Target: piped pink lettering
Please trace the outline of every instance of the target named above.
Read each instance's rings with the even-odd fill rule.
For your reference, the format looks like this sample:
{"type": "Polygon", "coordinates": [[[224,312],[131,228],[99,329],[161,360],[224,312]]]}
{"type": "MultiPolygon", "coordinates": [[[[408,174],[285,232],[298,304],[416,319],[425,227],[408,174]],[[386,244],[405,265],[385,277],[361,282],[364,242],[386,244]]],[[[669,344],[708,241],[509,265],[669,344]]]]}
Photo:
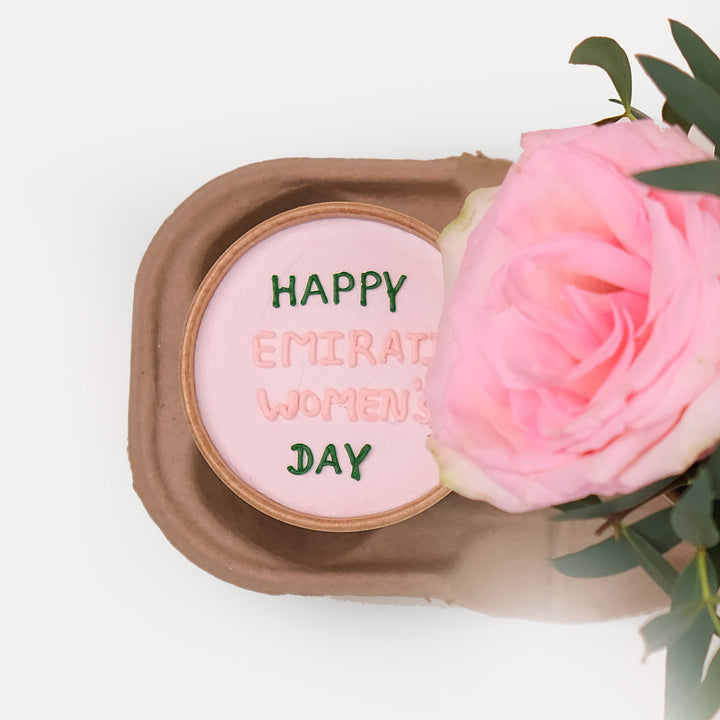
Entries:
{"type": "Polygon", "coordinates": [[[380,390],[371,388],[361,388],[358,393],[358,397],[357,408],[360,418],[369,422],[374,422],[380,420],[380,390]]]}
{"type": "Polygon", "coordinates": [[[297,414],[299,406],[299,393],[296,389],[289,392],[287,403],[278,403],[274,405],[270,405],[267,394],[266,389],[258,389],[256,393],[256,397],[258,404],[266,419],[274,422],[280,416],[286,419],[294,419],[297,414]]]}
{"type": "Polygon", "coordinates": [[[321,365],[329,366],[330,365],[342,365],[343,363],[342,359],[336,357],[335,352],[335,342],[344,338],[344,333],[334,330],[319,333],[318,336],[321,340],[327,341],[327,350],[325,355],[321,357],[319,361],[321,365]]]}
{"type": "Polygon", "coordinates": [[[366,358],[370,365],[375,365],[377,361],[370,350],[373,338],[371,334],[366,330],[351,330],[349,336],[350,343],[349,360],[350,367],[357,367],[357,357],[361,355],[366,358]]]}
{"type": "Polygon", "coordinates": [[[409,394],[409,390],[402,390],[398,392],[391,389],[383,389],[380,393],[380,419],[385,422],[388,422],[391,412],[394,420],[400,422],[405,420],[408,414],[409,394]]]}
{"type": "Polygon", "coordinates": [[[417,399],[418,413],[413,414],[413,419],[420,424],[428,424],[430,419],[430,412],[424,395],[420,394],[417,399]]]}
{"type": "Polygon", "coordinates": [[[421,332],[406,332],[405,335],[408,340],[410,340],[411,346],[411,362],[415,364],[420,363],[420,342],[427,337],[427,333],[421,332]]]}
{"type": "Polygon", "coordinates": [[[348,419],[353,422],[358,420],[356,405],[357,403],[357,393],[355,389],[350,388],[342,392],[336,389],[330,388],[323,393],[321,416],[324,421],[332,421],[332,416],[331,409],[333,404],[346,408],[348,419]]]}
{"type": "Polygon", "coordinates": [[[255,366],[261,368],[271,368],[276,366],[275,360],[265,359],[262,357],[266,353],[271,354],[275,352],[275,347],[272,345],[267,345],[263,344],[262,340],[273,340],[276,336],[275,331],[262,330],[253,336],[252,345],[253,355],[252,355],[255,366]]]}
{"type": "Polygon", "coordinates": [[[291,367],[291,361],[290,348],[293,341],[300,345],[308,345],[309,363],[314,366],[317,362],[317,333],[310,331],[301,336],[294,332],[290,331],[283,333],[282,341],[282,352],[281,359],[283,367],[291,367]]]}
{"type": "Polygon", "coordinates": [[[399,363],[404,363],[404,356],[401,339],[398,331],[394,330],[388,332],[384,339],[382,346],[378,354],[378,363],[385,364],[390,356],[395,357],[399,363]]]}
{"type": "Polygon", "coordinates": [[[312,391],[304,390],[300,392],[299,403],[299,409],[302,414],[308,417],[314,417],[321,413],[321,402],[319,397],[312,391]]]}

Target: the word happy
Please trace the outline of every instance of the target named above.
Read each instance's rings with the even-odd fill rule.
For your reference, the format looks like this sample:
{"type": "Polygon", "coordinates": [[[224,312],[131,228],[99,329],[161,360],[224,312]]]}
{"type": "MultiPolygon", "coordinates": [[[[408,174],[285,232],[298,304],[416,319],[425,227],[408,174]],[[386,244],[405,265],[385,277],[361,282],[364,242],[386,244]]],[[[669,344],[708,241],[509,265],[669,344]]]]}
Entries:
{"type": "MultiPolygon", "coordinates": [[[[301,306],[306,306],[312,297],[323,304],[328,304],[331,296],[333,305],[339,305],[342,299],[352,293],[363,307],[367,306],[369,294],[381,288],[385,291],[390,312],[396,312],[397,296],[407,277],[404,273],[394,283],[388,271],[379,272],[371,271],[361,272],[358,280],[352,273],[345,271],[334,273],[331,280],[326,280],[324,285],[318,274],[313,273],[307,278],[299,302],[301,306]]],[[[272,275],[272,307],[281,308],[281,298],[286,297],[291,308],[297,306],[299,291],[296,275],[290,275],[285,285],[281,283],[279,275],[272,275]]]]}

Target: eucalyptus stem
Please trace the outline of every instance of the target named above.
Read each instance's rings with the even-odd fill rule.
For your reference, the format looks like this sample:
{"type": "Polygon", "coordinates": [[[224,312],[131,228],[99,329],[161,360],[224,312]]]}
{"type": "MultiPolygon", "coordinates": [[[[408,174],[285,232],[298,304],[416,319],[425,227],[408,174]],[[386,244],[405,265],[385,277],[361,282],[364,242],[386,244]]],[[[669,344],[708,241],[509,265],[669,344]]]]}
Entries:
{"type": "Polygon", "coordinates": [[[668,501],[673,505],[675,504],[671,494],[678,488],[686,485],[688,481],[685,473],[674,481],[640,503],[630,508],[610,515],[605,518],[605,521],[594,533],[599,536],[610,527],[613,527],[616,539],[619,539],[622,533],[622,523],[626,517],[637,510],[641,507],[661,496],[665,496],[668,501]]]}
{"type": "Polygon", "coordinates": [[[698,564],[698,572],[702,593],[702,599],[709,613],[716,634],[720,636],[720,619],[717,614],[716,608],[717,604],[717,595],[710,589],[707,568],[707,549],[700,547],[697,552],[698,564]]]}

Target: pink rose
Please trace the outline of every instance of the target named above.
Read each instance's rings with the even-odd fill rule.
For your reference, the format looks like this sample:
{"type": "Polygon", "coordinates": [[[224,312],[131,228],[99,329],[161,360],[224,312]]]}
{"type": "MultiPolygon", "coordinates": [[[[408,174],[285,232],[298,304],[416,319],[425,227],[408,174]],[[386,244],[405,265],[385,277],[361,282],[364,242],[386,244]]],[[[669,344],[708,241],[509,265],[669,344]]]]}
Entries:
{"type": "Polygon", "coordinates": [[[708,159],[708,154],[691,143],[678,128],[660,128],[650,120],[527,134],[523,138],[524,153],[489,205],[486,191],[470,197],[461,215],[441,236],[449,286],[436,355],[426,383],[434,433],[428,444],[438,460],[442,481],[462,495],[487,501],[507,511],[522,511],[565,502],[595,493],[605,496],[628,492],[684,470],[720,440],[720,197],[653,190],[631,178],[631,174],[660,166],[708,159]]]}

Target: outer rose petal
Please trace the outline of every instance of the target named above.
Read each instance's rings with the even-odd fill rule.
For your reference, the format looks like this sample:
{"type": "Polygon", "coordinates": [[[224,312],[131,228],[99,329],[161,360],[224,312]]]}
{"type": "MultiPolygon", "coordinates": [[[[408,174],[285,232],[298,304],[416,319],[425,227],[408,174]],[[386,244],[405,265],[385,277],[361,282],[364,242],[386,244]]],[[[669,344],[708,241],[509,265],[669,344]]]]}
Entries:
{"type": "Polygon", "coordinates": [[[437,241],[442,257],[445,288],[446,293],[450,292],[455,282],[467,244],[468,235],[471,229],[475,227],[489,208],[498,192],[499,186],[487,188],[478,188],[467,197],[459,215],[444,228],[437,241]]]}
{"type": "Polygon", "coordinates": [[[525,510],[524,504],[520,499],[497,484],[475,464],[449,448],[444,446],[431,436],[427,442],[427,446],[438,464],[440,480],[443,484],[452,490],[470,499],[489,502],[501,509],[510,512],[516,512],[525,510]]]}
{"type": "Polygon", "coordinates": [[[514,512],[561,503],[595,493],[607,495],[632,491],[663,477],[682,472],[720,441],[720,200],[712,196],[656,190],[636,182],[630,175],[645,169],[708,158],[676,128],[659,129],[651,120],[623,124],[534,133],[523,137],[524,154],[509,173],[488,210],[486,193],[470,196],[459,219],[441,235],[447,276],[446,298],[435,357],[427,376],[426,391],[433,433],[428,444],[440,465],[442,481],[458,492],[514,512]],[[464,243],[467,247],[460,263],[457,257],[464,243]]]}

